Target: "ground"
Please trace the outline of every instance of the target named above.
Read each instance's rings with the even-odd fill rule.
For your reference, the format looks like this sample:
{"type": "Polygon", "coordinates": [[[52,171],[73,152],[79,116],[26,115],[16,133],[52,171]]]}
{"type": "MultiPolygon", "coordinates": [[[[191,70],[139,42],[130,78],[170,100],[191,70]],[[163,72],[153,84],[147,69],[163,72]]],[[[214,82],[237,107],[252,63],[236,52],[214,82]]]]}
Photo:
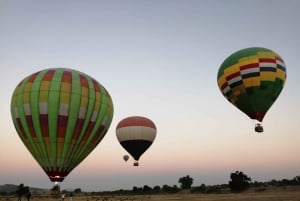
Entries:
{"type": "MultiPolygon", "coordinates": [[[[204,194],[194,193],[196,194],[186,193],[167,194],[161,195],[146,195],[112,196],[86,196],[82,195],[80,196],[76,195],[73,197],[73,201],[177,201],[181,200],[186,201],[226,201],[230,200],[239,201],[300,201],[300,186],[291,186],[287,187],[279,187],[257,188],[252,188],[245,192],[241,193],[232,193],[210,194],[204,194]]],[[[53,198],[47,195],[41,196],[32,196],[33,201],[60,201],[60,198],[53,198]]],[[[2,201],[15,201],[18,199],[13,196],[2,196],[0,199],[2,201]]],[[[69,201],[69,197],[66,197],[65,201],[69,201]]],[[[22,200],[26,200],[24,197],[22,200]]]]}

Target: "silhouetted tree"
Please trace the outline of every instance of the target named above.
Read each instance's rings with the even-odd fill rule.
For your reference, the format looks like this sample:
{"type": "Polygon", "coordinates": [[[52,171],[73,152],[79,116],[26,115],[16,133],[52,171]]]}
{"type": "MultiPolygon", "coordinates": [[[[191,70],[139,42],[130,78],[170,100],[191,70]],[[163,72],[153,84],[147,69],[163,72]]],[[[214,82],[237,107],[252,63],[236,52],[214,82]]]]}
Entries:
{"type": "Polygon", "coordinates": [[[193,178],[191,178],[188,174],[187,176],[179,178],[178,183],[182,184],[181,185],[181,188],[184,189],[190,189],[192,184],[193,184],[193,178]]]}
{"type": "Polygon", "coordinates": [[[229,184],[231,191],[242,191],[248,188],[249,187],[249,183],[251,180],[251,178],[246,175],[242,172],[236,171],[235,173],[231,173],[230,177],[231,179],[231,181],[229,181],[229,184]]]}
{"type": "Polygon", "coordinates": [[[153,191],[156,193],[160,192],[161,189],[160,186],[156,185],[158,186],[154,186],[153,189],[153,191]]]}
{"type": "Polygon", "coordinates": [[[292,179],[294,180],[292,180],[294,185],[300,185],[300,176],[297,176],[292,179]]]}
{"type": "Polygon", "coordinates": [[[152,190],[152,188],[147,185],[144,185],[143,188],[143,192],[148,192],[152,190]]]}
{"type": "Polygon", "coordinates": [[[191,193],[200,193],[198,192],[202,193],[206,193],[207,189],[207,188],[205,184],[200,184],[202,185],[194,187],[191,189],[191,193]]]}
{"type": "Polygon", "coordinates": [[[75,190],[74,188],[74,193],[78,193],[77,194],[82,192],[81,188],[76,188],[75,190]]]}

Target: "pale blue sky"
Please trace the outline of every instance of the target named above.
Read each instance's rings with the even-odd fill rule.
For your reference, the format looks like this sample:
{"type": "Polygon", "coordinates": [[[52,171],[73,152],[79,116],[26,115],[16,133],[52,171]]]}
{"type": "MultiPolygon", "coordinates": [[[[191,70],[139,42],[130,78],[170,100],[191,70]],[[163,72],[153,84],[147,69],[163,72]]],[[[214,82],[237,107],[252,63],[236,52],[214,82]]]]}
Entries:
{"type": "Polygon", "coordinates": [[[115,109],[113,122],[105,138],[99,145],[67,178],[62,184],[62,188],[81,188],[85,190],[103,190],[130,189],[134,186],[176,184],[179,177],[189,174],[194,178],[195,185],[227,183],[231,172],[238,170],[243,171],[254,180],[262,181],[274,179],[291,178],[300,174],[300,135],[299,104],[300,94],[299,67],[300,27],[300,2],[296,0],[253,0],[249,1],[229,0],[182,0],[98,1],[94,0],[82,1],[33,1],[0,0],[0,87],[1,91],[0,108],[1,113],[0,120],[1,129],[0,138],[0,184],[10,183],[51,188],[52,183],[28,152],[15,132],[10,115],[10,98],[15,86],[26,76],[41,69],[53,67],[65,67],[79,70],[97,79],[111,94],[115,109]],[[263,123],[266,132],[259,135],[253,131],[253,122],[229,103],[222,95],[218,88],[216,80],[218,69],[224,59],[237,50],[253,46],[259,46],[271,49],[281,55],[287,66],[287,82],[279,98],[267,114],[263,123]],[[132,115],[142,115],[150,118],[156,123],[158,130],[157,137],[152,146],[141,158],[139,168],[132,167],[132,160],[124,164],[122,157],[125,152],[116,139],[115,128],[119,120],[132,115]]]}

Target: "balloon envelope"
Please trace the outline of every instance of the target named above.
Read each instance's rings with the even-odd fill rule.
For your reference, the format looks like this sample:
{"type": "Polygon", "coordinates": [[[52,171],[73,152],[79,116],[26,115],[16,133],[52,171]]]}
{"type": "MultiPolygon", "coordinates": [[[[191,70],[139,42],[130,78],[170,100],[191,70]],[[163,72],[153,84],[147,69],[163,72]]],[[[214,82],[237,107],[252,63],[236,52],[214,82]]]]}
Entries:
{"type": "Polygon", "coordinates": [[[150,147],[154,140],[156,136],[156,127],[154,123],[149,119],[144,117],[138,116],[133,116],[124,119],[118,123],[116,130],[117,137],[120,143],[123,147],[136,161],[138,161],[142,154],[150,147]]]}
{"type": "Polygon", "coordinates": [[[129,157],[128,155],[124,155],[123,157],[124,161],[126,161],[130,158],[129,157]]]}
{"type": "Polygon", "coordinates": [[[282,58],[276,53],[269,49],[258,47],[249,48],[243,49],[232,54],[223,62],[219,69],[218,76],[218,85],[223,95],[235,106],[251,118],[262,122],[263,119],[266,113],[278,97],[283,88],[286,78],[286,67],[282,58]]]}
{"type": "Polygon", "coordinates": [[[66,176],[98,145],[106,133],[111,123],[113,115],[113,105],[111,97],[104,87],[91,77],[75,70],[62,68],[55,68],[51,69],[46,69],[30,75],[21,81],[14,91],[11,101],[11,113],[14,125],[21,139],[32,155],[49,177],[51,181],[63,181],[66,176]]]}

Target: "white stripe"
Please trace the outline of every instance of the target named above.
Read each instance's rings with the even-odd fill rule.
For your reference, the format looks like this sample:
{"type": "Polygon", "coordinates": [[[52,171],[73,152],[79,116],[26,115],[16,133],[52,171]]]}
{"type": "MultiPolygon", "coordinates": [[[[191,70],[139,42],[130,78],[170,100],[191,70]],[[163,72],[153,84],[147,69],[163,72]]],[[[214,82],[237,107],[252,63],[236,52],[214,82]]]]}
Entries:
{"type": "Polygon", "coordinates": [[[96,112],[95,110],[92,115],[91,122],[95,122],[97,118],[98,114],[97,110],[96,112]]]}
{"type": "Polygon", "coordinates": [[[39,103],[39,106],[40,114],[48,114],[48,107],[47,109],[48,104],[46,103],[39,103]]]}
{"type": "Polygon", "coordinates": [[[241,70],[241,74],[244,75],[250,73],[255,73],[260,71],[259,68],[251,68],[247,69],[241,70]]]}
{"type": "Polygon", "coordinates": [[[31,115],[30,106],[29,104],[24,104],[24,111],[26,116],[27,116],[31,115]]]}
{"type": "Polygon", "coordinates": [[[276,64],[277,64],[284,67],[285,69],[285,64],[281,61],[280,60],[276,60],[276,64]]]}
{"type": "Polygon", "coordinates": [[[130,140],[141,140],[154,141],[154,140],[156,136],[156,129],[150,127],[140,126],[130,126],[126,127],[122,127],[117,129],[116,131],[117,137],[120,142],[130,140]]]}
{"type": "Polygon", "coordinates": [[[276,63],[262,62],[258,64],[260,65],[258,66],[263,67],[272,67],[276,68],[276,63]]]}
{"type": "Polygon", "coordinates": [[[17,118],[19,118],[19,114],[18,109],[16,106],[14,109],[16,119],[17,118]]]}
{"type": "Polygon", "coordinates": [[[241,76],[236,76],[238,77],[235,77],[228,81],[229,86],[230,85],[243,79],[242,78],[241,76]]]}
{"type": "Polygon", "coordinates": [[[70,105],[61,103],[59,107],[59,115],[66,116],[68,116],[69,106],[70,105]]]}
{"type": "Polygon", "coordinates": [[[79,111],[78,118],[80,119],[84,119],[86,114],[86,108],[81,107],[79,111]]]}
{"type": "Polygon", "coordinates": [[[227,85],[223,90],[223,94],[225,95],[230,89],[229,85],[228,87],[227,85]]]}

